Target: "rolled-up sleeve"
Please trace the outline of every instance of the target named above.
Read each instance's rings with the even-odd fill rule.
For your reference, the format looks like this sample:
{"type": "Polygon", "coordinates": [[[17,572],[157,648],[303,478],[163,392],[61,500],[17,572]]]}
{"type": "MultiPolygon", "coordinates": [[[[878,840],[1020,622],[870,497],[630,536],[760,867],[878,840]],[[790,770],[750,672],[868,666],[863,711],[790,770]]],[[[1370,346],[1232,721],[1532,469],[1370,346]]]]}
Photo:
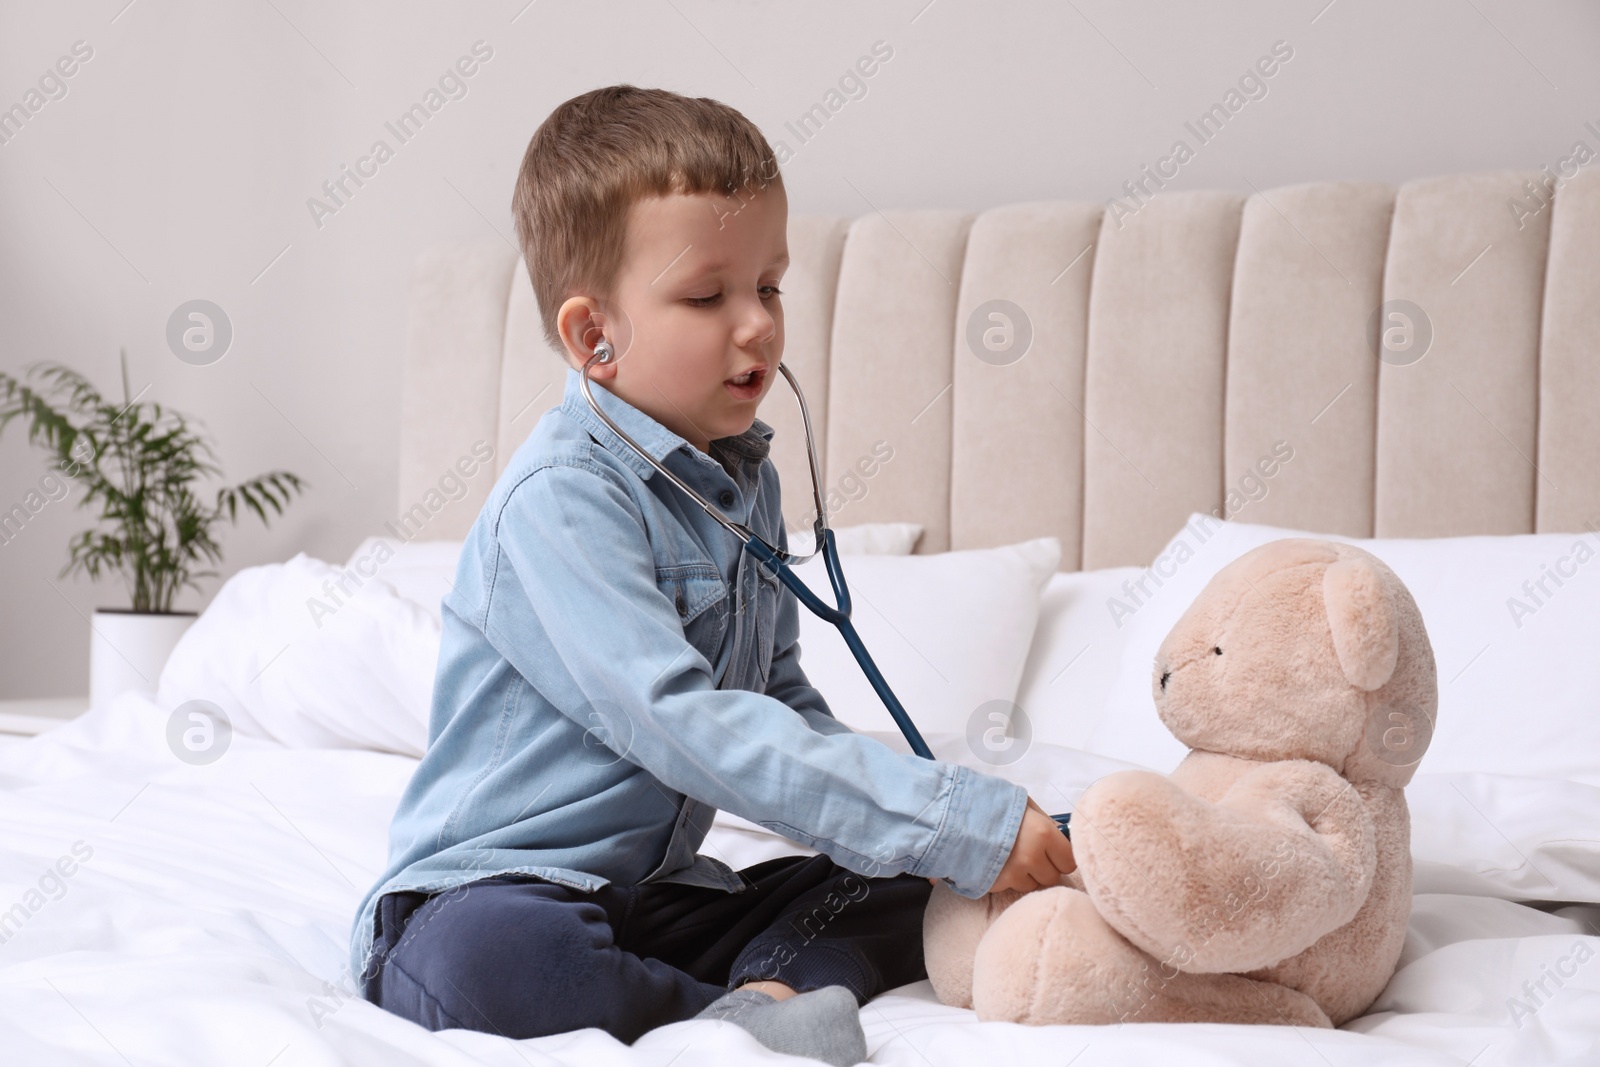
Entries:
{"type": "MultiPolygon", "coordinates": [[[[712,664],[686,639],[677,607],[657,585],[656,566],[641,511],[614,473],[599,467],[559,465],[540,468],[513,487],[495,523],[496,547],[573,685],[591,706],[607,706],[626,721],[612,725],[623,756],[669,788],[775,830],[825,853],[840,865],[873,877],[905,873],[943,878],[963,897],[982,896],[998,875],[1015,840],[1027,798],[1022,786],[959,765],[898,753],[838,722],[799,668],[797,604],[792,594],[780,597],[780,623],[766,692],[716,688],[712,664]]],[[[504,653],[530,679],[552,669],[509,640],[504,653]]]]}

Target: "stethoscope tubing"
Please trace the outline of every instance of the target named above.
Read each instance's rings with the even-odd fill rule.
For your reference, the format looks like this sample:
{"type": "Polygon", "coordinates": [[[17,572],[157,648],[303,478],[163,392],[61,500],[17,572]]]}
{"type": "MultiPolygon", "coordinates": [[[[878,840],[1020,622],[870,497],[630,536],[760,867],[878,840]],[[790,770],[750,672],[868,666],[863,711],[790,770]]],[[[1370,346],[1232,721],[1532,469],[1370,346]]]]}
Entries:
{"type": "Polygon", "coordinates": [[[838,604],[836,608],[825,603],[811,591],[789,566],[780,560],[759,537],[752,536],[743,546],[763,564],[773,568],[778,578],[814,614],[837,627],[856,660],[916,755],[931,760],[935,758],[925,741],[875,663],[858,634],[850,617],[851,605],[849,593],[839,561],[833,530],[824,527],[822,531],[825,545],[823,551],[824,561],[838,604]]]}

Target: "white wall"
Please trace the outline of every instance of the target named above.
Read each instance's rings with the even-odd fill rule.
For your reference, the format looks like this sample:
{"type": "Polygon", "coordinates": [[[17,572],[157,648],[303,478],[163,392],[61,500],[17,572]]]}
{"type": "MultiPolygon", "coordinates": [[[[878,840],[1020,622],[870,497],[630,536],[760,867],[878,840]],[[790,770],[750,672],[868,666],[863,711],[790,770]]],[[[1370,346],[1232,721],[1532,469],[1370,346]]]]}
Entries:
{"type": "MultiPolygon", "coordinates": [[[[744,0],[488,3],[142,0],[40,4],[0,2],[0,108],[16,103],[80,40],[94,53],[0,150],[0,366],[14,374],[36,359],[66,362],[118,395],[117,348],[128,347],[134,392],[202,420],[231,481],[282,467],[315,484],[267,529],[252,515],[220,530],[227,574],[302,552],[339,561],[394,513],[399,362],[409,264],[420,248],[445,239],[512,234],[508,205],[516,170],[531,132],[556,103],[598,85],[623,81],[725,100],[797,152],[784,169],[792,211],[850,214],[914,206],[980,209],[1018,199],[1108,199],[1168,150],[1278,40],[1294,55],[1167,187],[1243,191],[1327,178],[1396,182],[1454,172],[1554,164],[1579,139],[1600,150],[1600,66],[1600,5],[1580,0],[1523,5],[1507,0],[1334,0],[1116,3],[1112,0],[767,4],[744,0]],[[480,39],[494,51],[453,99],[319,229],[306,205],[342,164],[355,164],[384,129],[480,39]],[[222,306],[236,333],[226,357],[207,367],[180,362],[165,344],[166,319],[179,304],[200,297],[222,306]],[[801,146],[786,128],[881,39],[894,54],[813,140],[801,146]]],[[[0,553],[0,698],[86,693],[89,611],[129,603],[120,582],[59,578],[69,538],[92,523],[78,490],[41,510],[0,553]]],[[[47,468],[16,422],[0,434],[0,511],[22,502],[47,468]]],[[[203,609],[222,578],[180,596],[179,609],[203,609]]]]}

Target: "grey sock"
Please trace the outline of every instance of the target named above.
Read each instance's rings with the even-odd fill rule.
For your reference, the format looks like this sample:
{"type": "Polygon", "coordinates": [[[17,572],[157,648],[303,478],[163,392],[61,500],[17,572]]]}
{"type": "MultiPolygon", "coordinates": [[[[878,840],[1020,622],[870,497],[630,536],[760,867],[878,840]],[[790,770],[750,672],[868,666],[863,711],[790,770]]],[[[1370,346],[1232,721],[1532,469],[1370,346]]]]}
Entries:
{"type": "Polygon", "coordinates": [[[730,1021],[751,1033],[762,1045],[777,1052],[820,1059],[837,1067],[852,1067],[868,1058],[855,995],[842,985],[831,985],[779,1001],[767,994],[741,987],[724,995],[694,1017],[730,1021]]]}

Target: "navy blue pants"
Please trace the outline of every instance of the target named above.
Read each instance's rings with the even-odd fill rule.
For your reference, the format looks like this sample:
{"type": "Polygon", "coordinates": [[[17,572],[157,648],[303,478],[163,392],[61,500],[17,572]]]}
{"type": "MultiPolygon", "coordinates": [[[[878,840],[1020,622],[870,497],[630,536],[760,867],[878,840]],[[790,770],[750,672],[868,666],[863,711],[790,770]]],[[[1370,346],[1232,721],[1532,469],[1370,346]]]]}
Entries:
{"type": "Polygon", "coordinates": [[[434,896],[412,892],[388,893],[379,900],[375,921],[376,974],[367,983],[367,999],[431,1030],[463,1027],[521,1039],[597,1026],[627,1044],[655,1027],[689,1018],[744,980],[779,980],[801,992],[836,984],[849,987],[861,1004],[887,989],[926,978],[921,920],[932,885],[922,876],[866,878],[820,856],[776,858],[741,870],[749,887],[740,892],[661,882],[632,886],[606,885],[592,894],[517,874],[486,878],[434,896]]]}

